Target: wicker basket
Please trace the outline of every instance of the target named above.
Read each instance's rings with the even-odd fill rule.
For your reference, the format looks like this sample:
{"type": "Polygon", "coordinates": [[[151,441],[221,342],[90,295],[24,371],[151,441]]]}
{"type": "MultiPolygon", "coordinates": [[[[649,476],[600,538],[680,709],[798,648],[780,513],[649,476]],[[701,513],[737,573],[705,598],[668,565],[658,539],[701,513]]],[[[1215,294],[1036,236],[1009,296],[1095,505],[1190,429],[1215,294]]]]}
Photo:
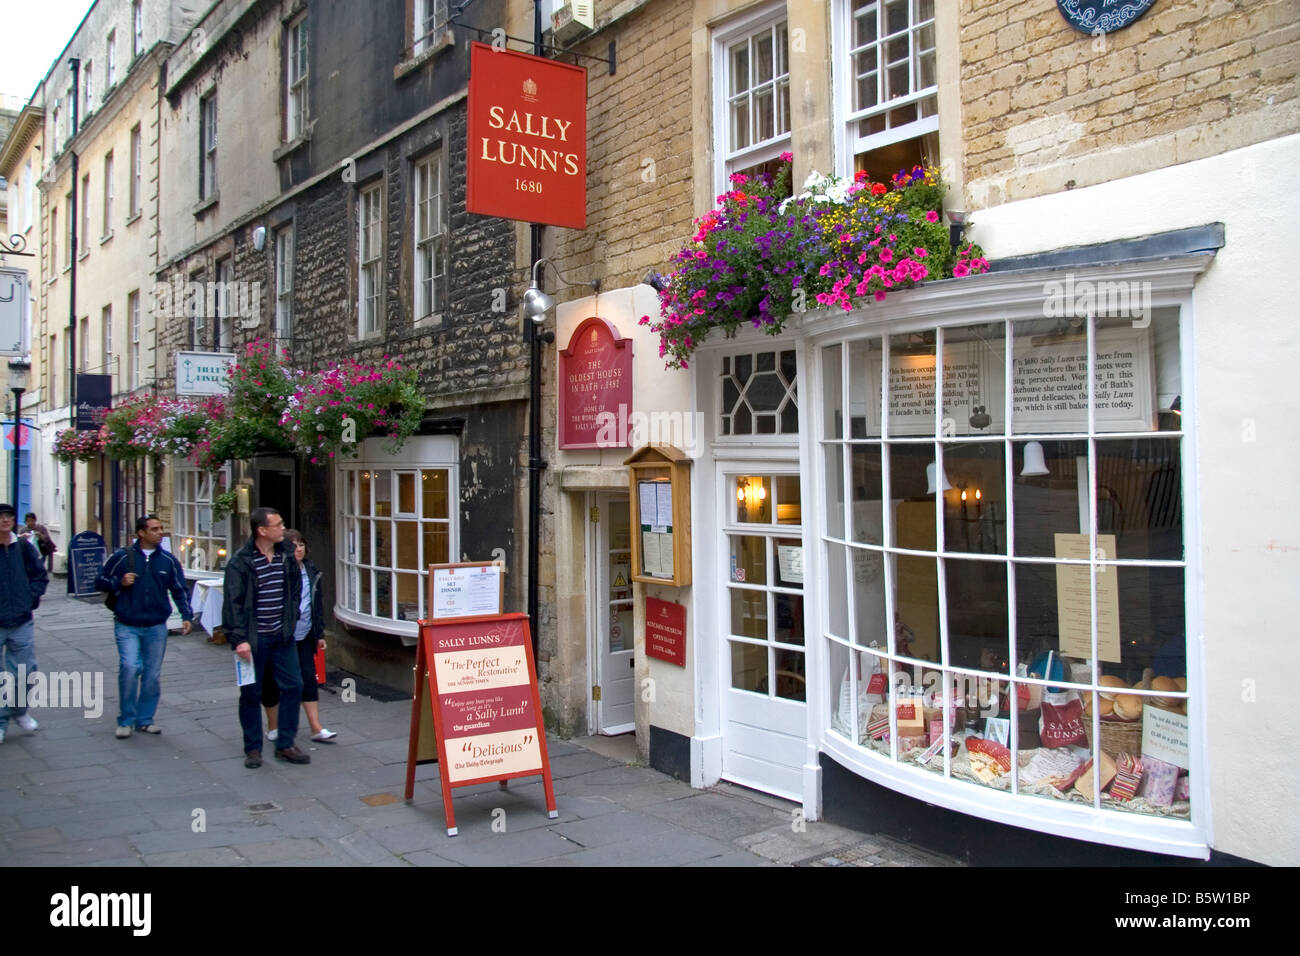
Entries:
{"type": "MultiPolygon", "coordinates": [[[[1101,750],[1113,756],[1123,753],[1128,753],[1139,757],[1141,753],[1142,721],[1116,721],[1100,720],[1100,738],[1101,750]]],[[[1085,717],[1084,724],[1090,748],[1092,744],[1092,720],[1085,717]]]]}

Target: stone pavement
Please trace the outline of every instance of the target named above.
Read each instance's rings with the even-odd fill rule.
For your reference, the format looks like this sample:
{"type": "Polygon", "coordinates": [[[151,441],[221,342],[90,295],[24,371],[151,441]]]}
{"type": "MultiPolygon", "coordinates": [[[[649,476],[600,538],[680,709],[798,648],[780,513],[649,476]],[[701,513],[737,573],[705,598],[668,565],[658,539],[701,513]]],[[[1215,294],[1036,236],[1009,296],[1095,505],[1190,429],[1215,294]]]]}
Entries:
{"type": "Polygon", "coordinates": [[[40,729],[29,735],[10,721],[7,741],[0,747],[0,864],[28,866],[105,866],[354,865],[383,866],[534,865],[578,866],[955,865],[889,839],[818,822],[798,825],[795,804],[729,785],[699,791],[663,774],[607,756],[611,742],[548,739],[559,818],[547,819],[540,777],[454,790],[459,836],[446,837],[437,764],[419,767],[414,801],[402,800],[410,701],[384,701],[360,692],[345,704],[333,682],[321,693],[323,723],[339,733],[337,744],[298,743],[313,756],[308,767],[275,762],[268,742],[265,765],[256,771],[244,768],[231,649],[207,643],[202,632],[169,638],[158,719],[164,734],[115,739],[117,657],[109,613],[101,605],[68,598],[64,578],[52,578],[50,591],[36,614],[37,660],[46,676],[74,671],[102,678],[101,715],[88,718],[81,707],[36,708],[40,729]]]}

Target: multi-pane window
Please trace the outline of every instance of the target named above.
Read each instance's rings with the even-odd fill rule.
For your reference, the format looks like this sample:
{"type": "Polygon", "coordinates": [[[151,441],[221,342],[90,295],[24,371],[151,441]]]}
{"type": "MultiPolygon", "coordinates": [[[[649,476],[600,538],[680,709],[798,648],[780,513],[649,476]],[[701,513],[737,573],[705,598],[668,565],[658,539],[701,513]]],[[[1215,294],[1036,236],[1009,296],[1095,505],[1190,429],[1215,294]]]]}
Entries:
{"type": "Polygon", "coordinates": [[[1074,783],[1087,761],[1110,767],[1142,754],[1144,721],[1186,748],[1197,724],[1187,683],[1187,562],[1183,512],[1184,446],[1179,309],[1148,312],[1142,325],[1114,312],[1070,323],[1058,317],[962,324],[846,341],[819,349],[822,373],[818,465],[824,477],[823,547],[830,727],[850,742],[893,762],[981,787],[1115,811],[1187,818],[1191,798],[1172,789],[1178,768],[1170,765],[1167,801],[1111,790],[1110,770],[1074,783]]]}
{"type": "Polygon", "coordinates": [[[80,230],[78,248],[78,258],[84,258],[90,251],[90,174],[88,173],[82,177],[81,188],[80,219],[80,230]]]}
{"type": "Polygon", "coordinates": [[[447,17],[447,0],[415,0],[413,7],[414,16],[412,28],[412,46],[413,54],[418,55],[430,47],[440,29],[445,28],[447,17]]]}
{"type": "Polygon", "coordinates": [[[789,435],[798,434],[798,411],[795,350],[788,350],[736,354],[723,357],[721,363],[721,416],[719,431],[724,436],[789,435]]]}
{"type": "Polygon", "coordinates": [[[62,144],[64,139],[63,130],[63,119],[61,109],[61,101],[56,98],[52,114],[52,120],[51,120],[54,137],[54,141],[56,145],[62,144]]]}
{"type": "Polygon", "coordinates": [[[141,126],[137,124],[130,132],[130,176],[128,217],[133,219],[141,214],[142,168],[143,155],[141,126]]]}
{"type": "Polygon", "coordinates": [[[339,602],[354,613],[398,621],[414,622],[426,616],[427,565],[447,562],[455,552],[453,534],[455,498],[454,469],[449,467],[376,467],[362,463],[349,463],[342,468],[342,582],[339,602]]]}
{"type": "Polygon", "coordinates": [[[101,314],[102,349],[103,365],[101,370],[102,374],[113,375],[115,371],[113,367],[113,334],[112,305],[103,306],[101,314]]]}
{"type": "Polygon", "coordinates": [[[141,361],[140,346],[141,340],[140,317],[140,292],[136,290],[128,294],[127,303],[130,341],[129,346],[129,354],[128,387],[133,390],[139,387],[141,376],[141,361]]]}
{"type": "Polygon", "coordinates": [[[133,0],[132,7],[132,23],[133,27],[132,54],[133,58],[140,56],[144,50],[143,4],[143,0],[133,0]]]}
{"type": "MultiPolygon", "coordinates": [[[[186,295],[186,306],[189,313],[190,338],[189,345],[190,349],[203,349],[207,333],[206,318],[207,298],[205,294],[186,295]]],[[[204,275],[200,272],[190,276],[191,289],[195,286],[204,287],[204,275]]]]}
{"type": "Polygon", "coordinates": [[[362,191],[359,198],[359,240],[358,263],[359,320],[358,333],[362,336],[374,333],[379,329],[382,292],[382,206],[383,188],[381,182],[362,191]]]}
{"type": "Polygon", "coordinates": [[[293,226],[286,226],[275,232],[275,279],[276,283],[275,316],[275,336],[279,339],[290,340],[293,336],[293,226]]]}
{"type": "Polygon", "coordinates": [[[115,462],[114,466],[117,470],[118,480],[114,482],[116,489],[116,502],[117,522],[114,528],[115,537],[112,543],[116,547],[128,545],[135,537],[134,527],[137,518],[147,513],[145,502],[145,480],[146,462],[142,460],[115,462]]]}
{"type": "Polygon", "coordinates": [[[52,208],[50,212],[49,240],[50,250],[50,257],[49,261],[53,265],[57,264],[58,258],[58,208],[52,208]]]}
{"type": "Polygon", "coordinates": [[[225,492],[229,486],[230,476],[229,464],[216,473],[192,468],[182,460],[175,460],[174,489],[173,550],[186,569],[209,571],[222,570],[231,551],[232,518],[228,515],[219,521],[213,521],[212,505],[214,497],[225,492]]]}
{"type": "Polygon", "coordinates": [[[416,322],[445,309],[447,299],[445,197],[441,160],[442,156],[441,151],[415,165],[415,269],[414,314],[416,322]]]}
{"type": "Polygon", "coordinates": [[[70,191],[65,196],[65,230],[64,269],[70,269],[74,247],[74,219],[72,212],[74,194],[70,191]]]}
{"type": "Polygon", "coordinates": [[[217,104],[215,92],[200,99],[200,162],[199,195],[200,199],[205,199],[213,195],[217,188],[217,104]]]}
{"type": "Polygon", "coordinates": [[[113,154],[111,151],[105,156],[103,172],[103,207],[102,236],[107,238],[112,232],[112,214],[114,187],[113,182],[113,154]]]}
{"type": "Polygon", "coordinates": [[[938,106],[934,0],[845,0],[837,27],[844,37],[842,49],[847,62],[845,84],[839,91],[845,124],[845,155],[854,157],[855,169],[865,169],[875,178],[884,179],[899,169],[927,160],[937,162],[938,106]]]}
{"type": "Polygon", "coordinates": [[[293,140],[305,134],[308,112],[308,83],[309,51],[307,21],[305,14],[288,27],[285,47],[286,73],[285,140],[293,140]]]}
{"type": "Polygon", "coordinates": [[[82,112],[83,117],[87,117],[91,114],[93,107],[93,61],[87,59],[81,71],[81,81],[83,93],[82,112]]]}
{"type": "Polygon", "coordinates": [[[57,403],[57,373],[58,369],[56,360],[57,350],[57,335],[50,335],[48,347],[46,367],[46,401],[47,409],[53,409],[57,403]]]}
{"type": "Polygon", "coordinates": [[[89,357],[90,359],[89,334],[89,316],[83,316],[79,322],[79,333],[78,346],[80,350],[80,355],[79,370],[83,373],[90,371],[89,357]]]}
{"type": "Polygon", "coordinates": [[[214,305],[215,309],[213,349],[230,349],[233,343],[232,332],[232,319],[231,310],[239,304],[232,301],[233,288],[231,279],[232,271],[232,262],[230,256],[217,261],[215,268],[214,305]]]}
{"type": "Polygon", "coordinates": [[[116,35],[115,30],[109,32],[106,42],[106,90],[111,89],[116,81],[116,35]]]}
{"type": "Polygon", "coordinates": [[[719,124],[724,174],[761,172],[790,147],[789,45],[787,21],[780,19],[765,23],[740,35],[722,38],[719,45],[719,61],[722,74],[719,78],[720,106],[724,112],[719,124]]]}

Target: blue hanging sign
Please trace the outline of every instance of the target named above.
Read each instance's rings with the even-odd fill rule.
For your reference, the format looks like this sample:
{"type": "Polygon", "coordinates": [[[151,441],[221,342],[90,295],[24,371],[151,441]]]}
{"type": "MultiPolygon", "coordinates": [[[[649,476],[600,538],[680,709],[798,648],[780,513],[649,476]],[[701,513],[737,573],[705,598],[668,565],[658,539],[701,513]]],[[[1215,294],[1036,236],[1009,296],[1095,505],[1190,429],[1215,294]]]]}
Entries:
{"type": "Polygon", "coordinates": [[[1155,0],[1057,0],[1057,5],[1061,14],[1076,30],[1091,35],[1110,33],[1131,25],[1155,4],[1155,0]]]}
{"type": "Polygon", "coordinates": [[[95,580],[105,560],[105,546],[103,537],[96,532],[84,531],[72,537],[68,551],[68,585],[69,593],[79,597],[96,595],[95,580]]]}

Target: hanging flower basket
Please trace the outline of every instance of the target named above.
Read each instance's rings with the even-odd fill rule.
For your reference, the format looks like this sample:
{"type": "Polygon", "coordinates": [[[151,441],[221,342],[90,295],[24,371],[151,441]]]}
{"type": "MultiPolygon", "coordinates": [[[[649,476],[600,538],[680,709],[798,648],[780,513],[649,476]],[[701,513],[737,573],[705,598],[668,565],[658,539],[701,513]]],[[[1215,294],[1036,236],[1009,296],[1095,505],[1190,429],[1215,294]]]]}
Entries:
{"type": "Polygon", "coordinates": [[[100,430],[79,431],[73,427],[59,432],[56,436],[51,453],[59,462],[90,462],[104,452],[100,430]]]}
{"type": "Polygon", "coordinates": [[[989,264],[973,243],[954,253],[941,213],[945,188],[936,169],[917,166],[894,176],[888,184],[870,181],[864,172],[850,179],[810,175],[801,194],[786,198],[792,155],[786,152],[775,176],[767,174],[752,179],[740,174],[731,177],[733,189],[718,197],[718,206],[696,221],[697,233],[672,260],[675,267],[660,295],[660,319],[641,318],[660,338],[660,353],[670,367],[686,368],[690,356],[715,328],[733,336],[743,322],[778,334],[790,314],[833,305],[849,310],[867,302],[883,300],[890,291],[912,287],[928,279],[959,277],[986,271],[989,264]]]}

